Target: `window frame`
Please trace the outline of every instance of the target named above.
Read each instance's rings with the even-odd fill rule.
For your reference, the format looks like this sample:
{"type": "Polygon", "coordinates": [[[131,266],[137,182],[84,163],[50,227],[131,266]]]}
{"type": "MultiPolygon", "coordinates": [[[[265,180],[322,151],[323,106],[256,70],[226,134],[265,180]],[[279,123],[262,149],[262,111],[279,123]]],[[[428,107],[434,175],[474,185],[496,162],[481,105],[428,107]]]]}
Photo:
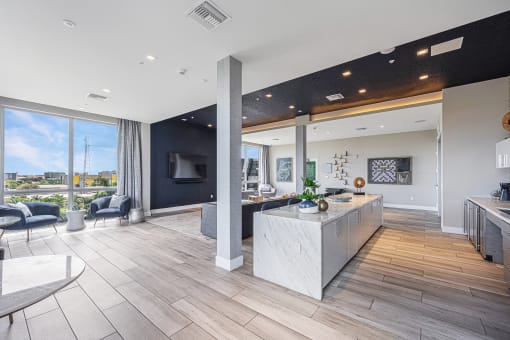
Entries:
{"type": "Polygon", "coordinates": [[[74,124],[75,120],[80,120],[116,126],[119,119],[115,118],[55,107],[0,97],[0,194],[0,204],[4,204],[4,198],[6,194],[22,194],[26,195],[39,194],[67,193],[68,197],[68,204],[67,209],[72,210],[75,194],[97,191],[104,191],[115,192],[117,187],[95,187],[75,188],[73,184],[74,164],[74,124]],[[29,113],[33,113],[64,118],[68,119],[68,182],[67,189],[34,189],[5,191],[5,157],[5,109],[10,109],[24,111],[29,113]]]}
{"type": "Polygon", "coordinates": [[[248,184],[251,184],[256,183],[257,185],[257,189],[260,185],[260,164],[262,153],[262,148],[260,145],[251,143],[243,142],[241,145],[241,159],[246,159],[245,157],[246,153],[243,153],[243,147],[245,146],[254,147],[258,149],[258,155],[259,167],[258,171],[257,180],[248,180],[247,166],[247,162],[245,160],[244,165],[242,171],[241,186],[243,191],[249,190],[248,189],[248,184]]]}

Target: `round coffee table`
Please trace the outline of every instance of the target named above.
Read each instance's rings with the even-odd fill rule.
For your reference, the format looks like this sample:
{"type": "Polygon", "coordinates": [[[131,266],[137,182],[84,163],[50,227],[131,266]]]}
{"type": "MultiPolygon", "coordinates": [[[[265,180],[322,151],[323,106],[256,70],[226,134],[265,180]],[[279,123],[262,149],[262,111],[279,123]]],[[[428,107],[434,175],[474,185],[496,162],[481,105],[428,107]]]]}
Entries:
{"type": "Polygon", "coordinates": [[[83,272],[85,268],[85,263],[80,259],[74,256],[56,255],[49,255],[47,256],[35,256],[10,259],[0,261],[0,318],[8,315],[10,323],[13,324],[13,319],[12,314],[36,303],[46,298],[76,280],[83,272]]]}
{"type": "Polygon", "coordinates": [[[75,231],[83,229],[86,227],[84,219],[86,212],[86,210],[70,210],[66,212],[68,223],[67,221],[66,230],[69,231],[75,231]]]}

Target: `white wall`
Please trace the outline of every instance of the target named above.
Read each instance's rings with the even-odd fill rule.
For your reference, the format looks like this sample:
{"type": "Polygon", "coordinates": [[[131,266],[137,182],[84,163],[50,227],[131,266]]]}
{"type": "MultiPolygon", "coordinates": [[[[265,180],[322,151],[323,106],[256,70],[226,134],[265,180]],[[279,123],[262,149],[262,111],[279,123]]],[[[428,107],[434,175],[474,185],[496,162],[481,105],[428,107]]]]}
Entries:
{"type": "Polygon", "coordinates": [[[478,195],[487,196],[492,191],[498,188],[500,182],[509,180],[510,171],[506,169],[495,169],[495,143],[510,135],[501,127],[501,121],[504,114],[509,111],[509,76],[493,80],[451,88],[444,90],[443,99],[442,128],[443,166],[443,231],[462,232],[463,222],[463,202],[466,197],[472,195],[478,195]]]}
{"type": "MultiPolygon", "coordinates": [[[[349,186],[352,190],[352,181],[354,177],[360,176],[367,179],[367,158],[412,156],[412,167],[413,185],[395,185],[367,184],[365,192],[383,194],[385,203],[420,208],[436,209],[437,195],[435,187],[436,181],[436,144],[437,134],[436,130],[424,131],[353,138],[311,143],[307,144],[307,159],[318,161],[318,177],[322,191],[327,187],[344,187],[330,174],[321,173],[322,163],[332,162],[332,157],[335,153],[339,154],[347,150],[351,153],[360,155],[358,159],[353,158],[350,173],[349,186]]],[[[272,146],[270,150],[271,182],[277,189],[279,193],[287,193],[295,191],[295,177],[292,183],[286,183],[276,182],[276,158],[283,157],[293,157],[295,162],[294,145],[285,145],[283,146],[272,146]]]]}

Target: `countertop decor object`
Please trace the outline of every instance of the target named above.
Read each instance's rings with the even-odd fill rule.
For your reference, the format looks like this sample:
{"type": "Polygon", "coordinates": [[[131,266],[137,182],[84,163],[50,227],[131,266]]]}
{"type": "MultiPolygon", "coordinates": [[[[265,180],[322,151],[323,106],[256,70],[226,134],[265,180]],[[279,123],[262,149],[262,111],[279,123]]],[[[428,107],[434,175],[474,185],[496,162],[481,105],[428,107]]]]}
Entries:
{"type": "Polygon", "coordinates": [[[298,204],[298,206],[301,213],[309,214],[318,213],[319,209],[318,204],[314,201],[321,196],[314,193],[319,186],[316,181],[309,178],[302,178],[304,185],[305,189],[303,193],[298,195],[297,194],[297,198],[304,200],[298,204]]]}
{"type": "Polygon", "coordinates": [[[366,183],[365,179],[362,177],[356,177],[353,182],[354,185],[357,190],[356,191],[354,194],[355,195],[363,195],[366,193],[361,191],[362,188],[365,187],[366,183]]]}
{"type": "Polygon", "coordinates": [[[319,211],[323,212],[328,210],[329,205],[325,199],[324,200],[324,196],[322,196],[319,201],[318,203],[318,207],[319,211]]]}
{"type": "Polygon", "coordinates": [[[505,130],[510,132],[510,111],[503,116],[502,121],[502,126],[505,130]]]}

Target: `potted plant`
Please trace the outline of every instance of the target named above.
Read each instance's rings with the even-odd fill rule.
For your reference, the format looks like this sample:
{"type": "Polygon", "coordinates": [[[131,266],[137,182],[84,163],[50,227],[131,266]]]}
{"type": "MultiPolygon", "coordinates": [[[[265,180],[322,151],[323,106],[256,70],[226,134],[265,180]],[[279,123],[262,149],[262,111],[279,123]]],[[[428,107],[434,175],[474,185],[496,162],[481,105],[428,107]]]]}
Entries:
{"type": "Polygon", "coordinates": [[[299,203],[299,211],[302,213],[316,213],[319,211],[317,203],[313,200],[315,200],[321,196],[315,193],[316,190],[319,186],[314,179],[307,178],[302,178],[305,189],[303,193],[296,196],[303,201],[299,203]]]}

